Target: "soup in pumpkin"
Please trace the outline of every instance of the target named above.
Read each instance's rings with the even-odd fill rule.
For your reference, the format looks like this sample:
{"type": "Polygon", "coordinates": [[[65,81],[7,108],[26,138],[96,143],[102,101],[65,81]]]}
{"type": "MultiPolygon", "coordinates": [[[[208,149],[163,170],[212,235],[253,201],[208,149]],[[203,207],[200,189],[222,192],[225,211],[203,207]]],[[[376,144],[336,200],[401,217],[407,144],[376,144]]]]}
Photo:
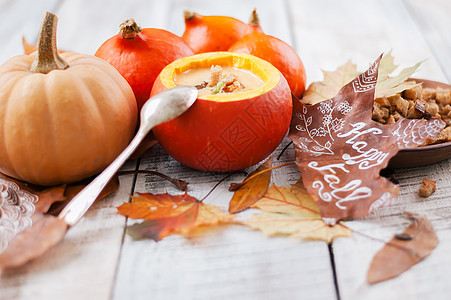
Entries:
{"type": "Polygon", "coordinates": [[[209,68],[201,68],[191,69],[185,72],[178,74],[176,74],[174,80],[177,86],[186,85],[195,86],[199,91],[199,96],[223,93],[237,93],[243,91],[255,89],[259,87],[264,83],[262,79],[248,70],[241,69],[228,66],[220,66],[216,65],[209,68]]]}

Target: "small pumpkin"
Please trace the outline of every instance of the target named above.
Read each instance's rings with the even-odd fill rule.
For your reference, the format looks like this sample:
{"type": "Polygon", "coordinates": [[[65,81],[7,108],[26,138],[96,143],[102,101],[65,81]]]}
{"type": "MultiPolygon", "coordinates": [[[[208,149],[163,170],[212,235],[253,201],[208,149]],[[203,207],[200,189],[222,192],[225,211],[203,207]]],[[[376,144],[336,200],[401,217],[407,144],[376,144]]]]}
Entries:
{"type": "Polygon", "coordinates": [[[146,28],[142,29],[133,19],[126,19],[120,26],[120,32],[103,43],[94,55],[103,59],[116,68],[127,81],[133,89],[137,102],[139,111],[142,106],[149,98],[153,83],[160,72],[166,65],[179,58],[192,55],[194,54],[191,48],[178,36],[166,30],[153,28],[146,28]]]}
{"type": "Polygon", "coordinates": [[[275,37],[265,34],[261,28],[258,16],[255,9],[252,14],[247,28],[246,29],[246,35],[228,48],[228,51],[251,54],[266,60],[275,66],[283,75],[287,80],[291,90],[295,96],[300,97],[303,95],[306,87],[306,75],[304,66],[302,61],[295,49],[283,41],[275,37]]]}
{"type": "Polygon", "coordinates": [[[155,82],[152,95],[176,86],[174,79],[177,74],[185,74],[189,70],[203,67],[208,68],[212,65],[229,66],[251,72],[262,79],[263,84],[257,88],[234,93],[220,93],[200,96],[191,108],[178,118],[160,125],[153,129],[154,134],[161,145],[173,158],[185,165],[198,170],[226,172],[246,168],[255,164],[267,157],[279,144],[287,132],[291,120],[292,106],[291,92],[285,79],[275,67],[260,58],[246,54],[226,52],[210,52],[183,58],[176,61],[164,68],[155,82]]]}
{"type": "Polygon", "coordinates": [[[185,26],[185,30],[182,36],[183,40],[191,47],[196,54],[201,53],[215,51],[225,51],[234,43],[242,38],[247,25],[243,22],[234,18],[226,16],[205,16],[189,11],[184,11],[185,26]]]}
{"type": "Polygon", "coordinates": [[[58,54],[56,46],[56,31],[57,17],[48,12],[44,18],[38,41],[38,51],[32,54],[13,57],[0,67],[0,126],[2,133],[0,140],[0,172],[15,178],[39,185],[50,185],[75,182],[91,176],[101,171],[114,160],[127,145],[133,136],[137,120],[137,109],[133,91],[115,68],[97,57],[72,53],[58,54]]]}

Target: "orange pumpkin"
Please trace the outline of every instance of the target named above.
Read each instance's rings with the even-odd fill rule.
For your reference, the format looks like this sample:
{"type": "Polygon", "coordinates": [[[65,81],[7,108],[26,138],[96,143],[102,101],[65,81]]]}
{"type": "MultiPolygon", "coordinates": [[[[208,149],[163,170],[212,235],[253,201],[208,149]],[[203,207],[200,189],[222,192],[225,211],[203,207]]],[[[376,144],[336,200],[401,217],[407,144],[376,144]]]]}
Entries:
{"type": "Polygon", "coordinates": [[[243,37],[247,25],[241,21],[231,17],[225,16],[205,16],[189,11],[185,11],[184,14],[186,28],[182,36],[183,40],[191,47],[196,54],[201,53],[215,51],[225,51],[234,43],[243,37]]]}
{"type": "Polygon", "coordinates": [[[241,39],[229,47],[228,51],[251,54],[266,60],[275,66],[284,76],[288,82],[291,90],[296,97],[301,97],[305,90],[306,86],[306,75],[304,66],[301,59],[294,48],[278,38],[265,34],[261,29],[256,11],[254,10],[251,16],[246,32],[247,34],[241,39]]]}
{"type": "Polygon", "coordinates": [[[212,65],[229,66],[250,71],[263,80],[263,85],[257,88],[229,94],[220,93],[211,95],[199,96],[197,100],[189,110],[179,117],[156,127],[153,131],[157,139],[164,149],[175,159],[185,165],[199,170],[212,171],[230,171],[249,167],[266,158],[279,144],[287,132],[291,120],[292,102],[290,89],[285,79],[277,69],[267,62],[251,55],[227,52],[210,52],[180,59],[170,64],[161,72],[154,85],[152,95],[175,86],[174,76],[192,69],[204,67],[208,68],[212,65]]]}
{"type": "Polygon", "coordinates": [[[56,47],[56,27],[57,19],[55,15],[47,13],[41,28],[38,44],[38,52],[31,55],[23,55],[12,58],[0,66],[0,126],[2,133],[0,140],[0,171],[7,175],[39,185],[51,185],[78,181],[98,173],[111,163],[127,145],[134,134],[137,118],[137,108],[132,90],[116,69],[101,59],[91,56],[72,53],[64,53],[59,56],[56,47]]]}
{"type": "Polygon", "coordinates": [[[133,89],[137,102],[139,111],[142,106],[149,98],[153,83],[160,72],[165,66],[176,59],[194,54],[191,48],[178,36],[168,31],[154,28],[147,28],[141,29],[139,25],[132,19],[128,19],[121,24],[119,33],[106,41],[102,44],[95,54],[95,56],[102,58],[116,68],[127,81],[133,89]]]}

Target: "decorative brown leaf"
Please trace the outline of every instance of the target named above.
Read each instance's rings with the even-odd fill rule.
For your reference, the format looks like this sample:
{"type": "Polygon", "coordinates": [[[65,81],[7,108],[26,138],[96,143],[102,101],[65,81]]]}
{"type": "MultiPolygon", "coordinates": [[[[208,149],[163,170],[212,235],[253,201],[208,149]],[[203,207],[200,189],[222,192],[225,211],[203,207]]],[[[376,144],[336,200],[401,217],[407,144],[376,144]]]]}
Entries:
{"type": "MultiPolygon", "coordinates": [[[[21,232],[10,241],[6,249],[2,253],[0,250],[0,269],[11,268],[20,266],[33,259],[41,255],[58,243],[64,236],[68,226],[61,220],[51,215],[45,215],[40,212],[38,212],[31,217],[32,226],[28,229],[21,232]]],[[[9,230],[6,227],[2,230],[9,230]]]]}
{"type": "MultiPolygon", "coordinates": [[[[349,61],[343,65],[338,67],[336,71],[323,71],[324,80],[320,82],[315,82],[310,85],[304,94],[301,102],[308,104],[315,104],[333,97],[347,84],[360,74],[357,70],[357,66],[349,61]]],[[[377,79],[375,98],[389,97],[420,84],[412,81],[405,81],[418,69],[422,62],[420,62],[410,67],[403,69],[398,75],[390,77],[389,75],[396,70],[398,66],[394,64],[394,59],[390,51],[381,58],[379,69],[379,75],[377,79]]]]}
{"type": "Polygon", "coordinates": [[[259,230],[269,236],[280,235],[287,235],[291,237],[298,237],[306,239],[322,240],[331,243],[334,238],[342,236],[351,236],[350,230],[344,226],[339,224],[334,226],[330,226],[323,221],[316,203],[308,193],[302,183],[298,182],[297,184],[291,187],[279,187],[272,185],[262,199],[253,206],[263,211],[262,213],[256,214],[242,223],[254,229],[259,230]]]}
{"type": "Polygon", "coordinates": [[[324,220],[331,224],[341,219],[360,217],[375,209],[396,199],[399,188],[388,180],[379,176],[380,170],[386,167],[390,159],[401,149],[415,147],[422,144],[429,138],[438,135],[446,123],[438,119],[422,120],[412,120],[402,119],[391,125],[385,125],[372,121],[372,109],[378,68],[381,56],[369,69],[349,83],[333,98],[314,105],[305,105],[294,98],[293,116],[289,135],[295,145],[296,163],[303,176],[303,181],[308,191],[316,201],[324,220]]]}
{"type": "Polygon", "coordinates": [[[245,179],[246,182],[235,191],[234,195],[229,204],[229,213],[237,213],[242,211],[250,207],[254,204],[264,196],[268,188],[270,182],[271,176],[271,171],[265,172],[252,178],[247,182],[246,179],[259,172],[263,171],[272,167],[273,159],[272,156],[260,166],[245,179]]]}
{"type": "Polygon", "coordinates": [[[396,277],[429,255],[438,243],[438,238],[429,220],[425,217],[421,217],[411,214],[407,214],[415,219],[403,233],[394,237],[380,250],[376,254],[371,263],[367,276],[368,283],[372,284],[396,277]]]}
{"type": "Polygon", "coordinates": [[[158,241],[167,235],[175,233],[182,234],[187,234],[194,229],[203,226],[212,226],[231,222],[234,217],[214,206],[206,204],[187,194],[180,195],[158,194],[145,193],[138,196],[132,196],[132,202],[123,204],[117,208],[119,213],[125,216],[136,219],[144,219],[144,221],[128,227],[128,233],[138,239],[146,237],[158,241]]]}

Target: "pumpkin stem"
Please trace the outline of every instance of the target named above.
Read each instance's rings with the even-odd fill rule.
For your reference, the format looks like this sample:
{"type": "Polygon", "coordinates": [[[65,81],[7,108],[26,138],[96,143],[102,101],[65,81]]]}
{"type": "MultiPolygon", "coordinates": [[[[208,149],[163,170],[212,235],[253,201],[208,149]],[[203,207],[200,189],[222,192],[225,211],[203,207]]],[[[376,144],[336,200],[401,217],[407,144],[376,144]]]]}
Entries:
{"type": "Polygon", "coordinates": [[[256,8],[254,8],[254,10],[252,12],[251,16],[250,16],[248,24],[252,26],[260,26],[260,20],[256,11],[256,8]]]}
{"type": "Polygon", "coordinates": [[[69,67],[69,65],[64,59],[60,57],[57,50],[56,41],[56,37],[57,23],[58,19],[57,16],[49,12],[47,12],[44,17],[41,27],[40,32],[38,39],[37,55],[31,66],[31,71],[35,73],[41,73],[46,74],[53,70],[63,70],[69,67]]]}
{"type": "Polygon", "coordinates": [[[189,22],[190,21],[195,17],[196,13],[188,10],[184,10],[183,13],[185,21],[185,22],[189,22]]]}
{"type": "Polygon", "coordinates": [[[132,39],[136,37],[136,35],[142,31],[142,29],[133,18],[129,18],[120,24],[120,33],[123,38],[128,39],[132,39]]]}

